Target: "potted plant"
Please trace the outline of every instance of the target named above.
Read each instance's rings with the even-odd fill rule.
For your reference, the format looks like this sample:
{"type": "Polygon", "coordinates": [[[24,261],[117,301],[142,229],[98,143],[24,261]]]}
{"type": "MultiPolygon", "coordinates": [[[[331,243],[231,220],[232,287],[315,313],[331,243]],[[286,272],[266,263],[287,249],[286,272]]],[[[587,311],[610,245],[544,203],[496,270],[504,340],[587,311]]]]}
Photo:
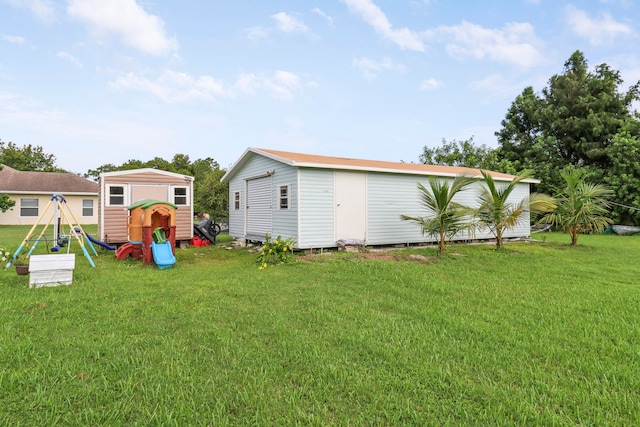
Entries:
{"type": "Polygon", "coordinates": [[[19,275],[25,275],[29,273],[29,256],[26,254],[19,254],[13,262],[14,267],[15,265],[16,273],[19,275]]]}

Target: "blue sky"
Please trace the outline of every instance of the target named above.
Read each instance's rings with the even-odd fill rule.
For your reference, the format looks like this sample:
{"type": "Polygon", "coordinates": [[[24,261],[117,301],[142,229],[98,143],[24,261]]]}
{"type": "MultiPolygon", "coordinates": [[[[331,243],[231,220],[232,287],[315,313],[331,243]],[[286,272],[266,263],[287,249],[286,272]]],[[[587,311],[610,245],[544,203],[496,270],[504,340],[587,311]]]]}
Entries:
{"type": "Polygon", "coordinates": [[[396,161],[417,162],[424,146],[440,146],[442,138],[462,140],[473,136],[476,143],[496,147],[495,132],[514,98],[529,84],[539,92],[575,50],[583,51],[591,67],[604,62],[620,72],[626,86],[640,79],[640,7],[632,0],[516,0],[504,1],[386,0],[208,0],[171,1],[161,0],[0,0],[0,140],[21,145],[33,144],[56,156],[58,166],[80,174],[109,162],[118,165],[130,159],[146,161],[158,156],[169,160],[177,153],[187,154],[193,160],[212,156],[224,168],[235,162],[248,146],[326,155],[396,161]]]}

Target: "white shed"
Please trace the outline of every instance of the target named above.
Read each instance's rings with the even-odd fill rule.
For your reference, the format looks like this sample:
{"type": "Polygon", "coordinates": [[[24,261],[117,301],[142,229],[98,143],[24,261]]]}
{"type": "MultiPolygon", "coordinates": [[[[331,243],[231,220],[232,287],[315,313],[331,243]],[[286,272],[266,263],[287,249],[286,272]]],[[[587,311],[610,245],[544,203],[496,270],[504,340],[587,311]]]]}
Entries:
{"type": "MultiPolygon", "coordinates": [[[[457,175],[463,174],[478,177],[478,183],[455,197],[458,202],[471,206],[477,206],[478,186],[483,183],[480,170],[461,167],[438,166],[322,156],[255,148],[248,148],[221,179],[229,184],[230,198],[229,231],[234,238],[263,241],[266,234],[294,239],[299,249],[337,247],[340,239],[354,239],[369,245],[416,244],[435,240],[422,234],[419,226],[413,222],[400,220],[401,215],[423,216],[427,213],[422,205],[417,183],[427,186],[429,177],[436,176],[451,180],[457,175]]],[[[538,183],[535,179],[522,180],[510,196],[515,203],[530,195],[530,183],[538,183]]],[[[504,238],[526,237],[530,235],[529,219],[524,217],[522,223],[505,233],[504,238]]],[[[487,231],[459,236],[465,240],[491,239],[492,235],[487,231]]],[[[494,180],[508,182],[515,177],[503,173],[491,172],[494,180]]]]}

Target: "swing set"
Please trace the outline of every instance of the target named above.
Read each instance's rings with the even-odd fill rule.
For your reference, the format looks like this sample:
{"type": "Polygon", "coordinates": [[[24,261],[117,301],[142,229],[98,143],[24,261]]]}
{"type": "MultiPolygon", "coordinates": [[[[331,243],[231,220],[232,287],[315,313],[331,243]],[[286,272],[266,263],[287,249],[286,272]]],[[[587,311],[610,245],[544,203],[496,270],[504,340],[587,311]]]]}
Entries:
{"type": "Polygon", "coordinates": [[[87,249],[87,245],[92,252],[97,257],[97,252],[90,239],[85,239],[86,234],[71,211],[66,204],[66,200],[62,194],[53,194],[50,200],[21,244],[13,255],[10,261],[6,264],[5,269],[9,269],[16,259],[25,248],[29,248],[29,243],[34,242],[28,251],[27,256],[31,256],[39,243],[44,240],[47,245],[47,251],[55,252],[59,252],[62,246],[67,245],[67,253],[69,253],[71,235],[75,238],[91,266],[95,268],[95,264],[87,249]],[[33,239],[34,231],[52,205],[54,209],[53,213],[44,227],[37,237],[33,239]],[[49,240],[45,232],[53,222],[53,234],[52,238],[53,246],[49,249],[48,244],[49,240]],[[70,234],[65,235],[62,231],[62,220],[64,219],[70,227],[70,234]]]}

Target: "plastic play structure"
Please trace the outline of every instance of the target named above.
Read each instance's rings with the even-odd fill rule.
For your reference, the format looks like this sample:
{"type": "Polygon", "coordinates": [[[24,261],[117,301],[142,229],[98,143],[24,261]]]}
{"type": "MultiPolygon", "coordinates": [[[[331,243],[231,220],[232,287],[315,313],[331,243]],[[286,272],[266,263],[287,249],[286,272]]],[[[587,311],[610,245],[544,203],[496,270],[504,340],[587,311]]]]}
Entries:
{"type": "Polygon", "coordinates": [[[31,256],[37,247],[39,243],[44,242],[47,246],[47,252],[60,252],[63,246],[67,246],[67,253],[69,253],[70,247],[71,237],[75,238],[91,266],[95,268],[95,264],[87,248],[96,256],[97,252],[93,244],[94,243],[106,249],[112,250],[116,249],[107,244],[92,238],[82,229],[75,216],[67,206],[66,200],[62,194],[54,194],[14,254],[10,261],[6,264],[5,269],[9,269],[15,260],[25,248],[29,248],[29,243],[32,243],[27,256],[31,256]],[[53,211],[47,223],[37,237],[34,237],[34,231],[51,207],[53,207],[53,211]],[[53,222],[53,235],[46,234],[47,229],[53,222]],[[64,224],[65,220],[69,228],[69,234],[64,233],[64,224]],[[48,248],[50,242],[53,246],[48,248]]]}
{"type": "Polygon", "coordinates": [[[175,264],[176,210],[177,206],[169,202],[147,199],[136,202],[128,208],[129,212],[127,229],[129,241],[118,248],[114,254],[117,259],[123,260],[129,257],[140,260],[147,264],[155,263],[161,269],[168,268],[175,264]]]}

